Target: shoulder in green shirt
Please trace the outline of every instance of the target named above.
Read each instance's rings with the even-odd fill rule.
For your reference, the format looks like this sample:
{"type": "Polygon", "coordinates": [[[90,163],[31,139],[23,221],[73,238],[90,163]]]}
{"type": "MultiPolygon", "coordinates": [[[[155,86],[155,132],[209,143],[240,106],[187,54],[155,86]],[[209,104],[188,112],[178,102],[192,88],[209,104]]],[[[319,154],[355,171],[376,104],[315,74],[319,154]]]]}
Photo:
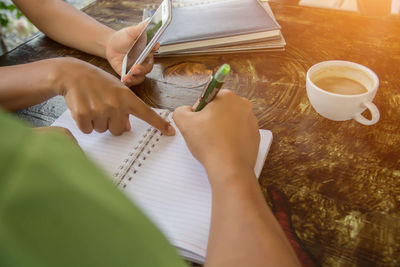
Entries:
{"type": "Polygon", "coordinates": [[[186,266],[182,260],[156,227],[144,216],[140,210],[112,185],[111,181],[87,159],[81,150],[72,141],[58,133],[37,133],[0,110],[0,266],[139,266],[186,266]]]}

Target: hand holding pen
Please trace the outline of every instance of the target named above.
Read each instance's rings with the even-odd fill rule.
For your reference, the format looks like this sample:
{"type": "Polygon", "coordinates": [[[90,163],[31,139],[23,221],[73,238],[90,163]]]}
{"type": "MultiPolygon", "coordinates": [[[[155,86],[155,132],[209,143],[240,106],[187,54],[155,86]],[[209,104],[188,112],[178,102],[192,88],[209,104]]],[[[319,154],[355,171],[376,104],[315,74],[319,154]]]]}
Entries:
{"type": "Polygon", "coordinates": [[[230,65],[228,64],[223,64],[218,70],[211,80],[210,81],[205,87],[200,97],[199,102],[195,110],[195,112],[197,112],[201,110],[209,103],[213,100],[218,93],[224,82],[230,70],[230,65]]]}

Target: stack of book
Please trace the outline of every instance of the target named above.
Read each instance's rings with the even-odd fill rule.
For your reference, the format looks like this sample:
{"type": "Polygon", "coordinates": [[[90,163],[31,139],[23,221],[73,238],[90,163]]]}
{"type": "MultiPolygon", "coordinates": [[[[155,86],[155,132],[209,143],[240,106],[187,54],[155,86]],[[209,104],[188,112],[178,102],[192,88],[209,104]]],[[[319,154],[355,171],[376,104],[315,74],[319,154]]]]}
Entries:
{"type": "MultiPolygon", "coordinates": [[[[172,19],[170,24],[159,40],[161,46],[159,50],[155,55],[159,57],[166,56],[218,54],[248,52],[280,51],[284,50],[286,44],[280,30],[281,27],[275,19],[272,11],[269,6],[268,2],[255,0],[173,0],[172,19]]],[[[144,10],[143,17],[144,19],[151,16],[154,11],[154,7],[149,7],[144,10]]]]}

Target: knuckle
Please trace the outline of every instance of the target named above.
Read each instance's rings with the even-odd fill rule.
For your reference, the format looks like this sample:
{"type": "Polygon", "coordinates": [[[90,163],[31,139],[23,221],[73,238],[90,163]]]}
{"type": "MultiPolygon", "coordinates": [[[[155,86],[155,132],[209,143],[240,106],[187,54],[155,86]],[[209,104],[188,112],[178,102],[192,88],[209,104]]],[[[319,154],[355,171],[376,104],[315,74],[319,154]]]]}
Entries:
{"type": "Polygon", "coordinates": [[[88,127],[83,126],[79,126],[79,128],[82,132],[86,134],[90,134],[91,133],[93,129],[88,127]]]}
{"type": "Polygon", "coordinates": [[[186,111],[187,107],[183,106],[176,108],[173,113],[172,117],[175,122],[179,123],[181,122],[183,117],[186,113],[186,111]]]}
{"type": "Polygon", "coordinates": [[[109,102],[104,105],[102,113],[105,114],[113,114],[119,109],[120,105],[117,103],[113,102],[109,102]]]}
{"type": "Polygon", "coordinates": [[[99,106],[94,108],[93,109],[92,107],[91,112],[94,116],[95,117],[97,118],[102,117],[106,110],[106,106],[99,106]]]}
{"type": "Polygon", "coordinates": [[[78,122],[78,123],[82,123],[88,116],[88,111],[78,110],[80,111],[75,112],[74,116],[78,122]]]}
{"type": "Polygon", "coordinates": [[[104,127],[102,128],[95,128],[95,131],[100,133],[104,133],[107,129],[104,127]]]}
{"type": "Polygon", "coordinates": [[[221,89],[219,92],[220,95],[223,96],[231,96],[236,94],[232,93],[234,92],[228,89],[221,89]]]}
{"type": "Polygon", "coordinates": [[[78,127],[82,132],[87,134],[92,132],[92,128],[90,124],[91,122],[87,113],[82,112],[78,112],[73,116],[76,122],[78,127]]]}
{"type": "Polygon", "coordinates": [[[123,101],[124,101],[124,96],[122,96],[119,99],[115,97],[110,98],[106,100],[105,101],[104,105],[102,108],[102,112],[106,114],[109,114],[117,111],[121,109],[123,101]]]}
{"type": "Polygon", "coordinates": [[[118,136],[122,134],[126,128],[126,118],[117,114],[115,117],[110,119],[109,124],[109,129],[112,134],[116,136],[118,136]]]}
{"type": "Polygon", "coordinates": [[[107,129],[107,123],[104,121],[100,120],[96,122],[94,122],[93,129],[97,132],[102,133],[106,131],[107,129]]]}
{"type": "Polygon", "coordinates": [[[110,132],[115,136],[120,136],[123,132],[123,130],[119,129],[113,129],[111,130],[110,128],[110,132]]]}

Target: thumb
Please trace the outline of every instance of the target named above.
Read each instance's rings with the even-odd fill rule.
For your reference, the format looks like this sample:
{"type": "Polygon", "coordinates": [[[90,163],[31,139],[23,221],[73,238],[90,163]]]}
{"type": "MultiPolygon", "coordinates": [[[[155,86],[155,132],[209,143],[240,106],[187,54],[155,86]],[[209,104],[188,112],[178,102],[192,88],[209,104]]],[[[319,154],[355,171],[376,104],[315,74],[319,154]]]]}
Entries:
{"type": "Polygon", "coordinates": [[[200,98],[198,98],[195,104],[192,106],[193,110],[197,110],[196,109],[200,102],[200,98]]]}
{"type": "Polygon", "coordinates": [[[147,19],[136,25],[129,26],[125,28],[126,33],[132,38],[135,39],[139,36],[142,31],[146,26],[149,23],[150,19],[147,19]]]}
{"type": "Polygon", "coordinates": [[[182,122],[186,120],[188,116],[192,115],[194,111],[193,107],[189,106],[181,106],[177,108],[176,108],[174,112],[173,113],[173,119],[177,126],[181,125],[182,122]]]}
{"type": "Polygon", "coordinates": [[[148,24],[150,22],[151,18],[152,17],[149,17],[147,18],[138,24],[139,25],[144,25],[144,26],[148,24]]]}

